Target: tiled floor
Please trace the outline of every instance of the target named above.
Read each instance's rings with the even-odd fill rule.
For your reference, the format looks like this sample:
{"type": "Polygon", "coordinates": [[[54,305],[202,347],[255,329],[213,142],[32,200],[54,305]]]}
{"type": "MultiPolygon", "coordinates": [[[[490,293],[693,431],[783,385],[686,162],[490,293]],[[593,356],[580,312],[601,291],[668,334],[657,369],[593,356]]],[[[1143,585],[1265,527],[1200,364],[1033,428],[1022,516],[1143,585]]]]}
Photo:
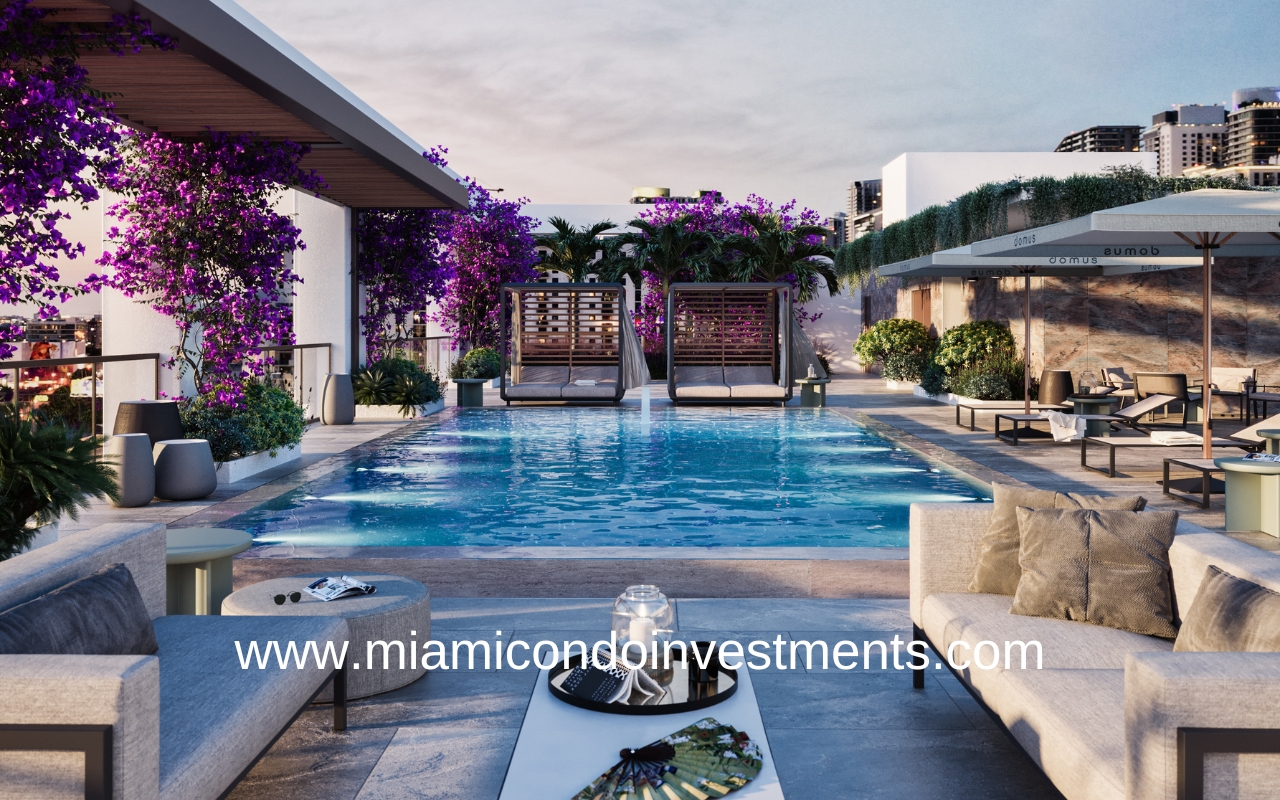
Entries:
{"type": "MultiPolygon", "coordinates": [[[[924,691],[912,690],[907,672],[822,669],[816,660],[812,669],[770,670],[753,673],[756,695],[782,785],[788,798],[1055,798],[1059,796],[1027,758],[946,671],[930,675],[924,691]]],[[[349,730],[341,735],[328,732],[329,715],[322,709],[308,711],[230,796],[234,800],[306,797],[371,800],[414,798],[496,799],[538,672],[486,669],[474,670],[430,673],[405,689],[354,703],[349,710],[349,730]]],[[[910,638],[905,600],[676,600],[678,632],[701,639],[840,640],[910,638]]],[[[540,640],[593,639],[608,630],[611,601],[592,599],[433,599],[433,636],[443,639],[494,639],[495,630],[531,643],[540,640]]]]}

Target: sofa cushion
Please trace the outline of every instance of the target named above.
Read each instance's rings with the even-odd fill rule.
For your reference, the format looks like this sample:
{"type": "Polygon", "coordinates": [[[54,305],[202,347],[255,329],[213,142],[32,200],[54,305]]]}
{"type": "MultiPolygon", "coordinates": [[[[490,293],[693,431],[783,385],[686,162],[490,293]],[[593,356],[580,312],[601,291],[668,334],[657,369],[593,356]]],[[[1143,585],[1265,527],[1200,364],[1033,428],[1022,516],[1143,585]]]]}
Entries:
{"type": "Polygon", "coordinates": [[[1235,577],[1211,565],[1207,569],[1198,593],[1180,628],[1174,647],[1174,651],[1205,652],[1280,652],[1280,594],[1252,582],[1235,577]]]}
{"type": "MultiPolygon", "coordinates": [[[[235,643],[247,654],[251,641],[264,648],[274,640],[284,653],[292,640],[301,653],[307,641],[315,641],[321,654],[327,641],[332,641],[338,653],[348,636],[347,621],[338,617],[168,616],[154,621],[160,648],[160,798],[217,799],[327,681],[333,669],[332,659],[323,670],[317,668],[312,655],[301,670],[291,658],[288,668],[282,670],[273,650],[261,670],[256,659],[249,659],[249,669],[242,668],[235,643]]],[[[353,658],[364,654],[349,652],[353,658]]]]}
{"type": "Polygon", "coordinates": [[[784,387],[773,384],[755,383],[757,384],[734,384],[730,386],[730,396],[735,399],[784,399],[787,391],[784,387]]]}
{"type": "Polygon", "coordinates": [[[156,652],[157,642],[150,617],[140,592],[125,564],[117,563],[105,566],[92,575],[80,579],[0,613],[0,654],[63,655],[149,655],[156,652]]]}
{"type": "Polygon", "coordinates": [[[1081,621],[1172,639],[1176,633],[1168,551],[1176,531],[1178,512],[1144,512],[1084,510],[1041,510],[1017,509],[1021,533],[1020,562],[1022,573],[1010,613],[1081,621]]]}
{"type": "Polygon", "coordinates": [[[599,383],[617,383],[619,372],[618,366],[583,366],[572,368],[567,382],[571,384],[579,380],[593,380],[599,383]]]}
{"type": "Polygon", "coordinates": [[[562,388],[560,396],[564,399],[600,399],[611,400],[616,396],[618,387],[618,368],[601,366],[587,367],[575,367],[571,370],[569,382],[562,388]],[[575,384],[577,380],[594,380],[597,384],[582,386],[575,384]]]}
{"type": "Polygon", "coordinates": [[[560,399],[563,384],[555,383],[522,383],[506,386],[506,397],[513,399],[560,399]]]}
{"type": "Polygon", "coordinates": [[[726,366],[724,370],[723,381],[730,386],[754,384],[777,385],[774,379],[772,367],[768,366],[726,366]]]}
{"type": "Polygon", "coordinates": [[[1057,492],[997,483],[992,483],[993,497],[991,521],[982,541],[978,564],[968,591],[975,592],[1014,595],[1021,573],[1018,561],[1020,536],[1016,511],[1018,507],[1042,509],[1061,508],[1065,509],[1090,508],[1140,511],[1145,507],[1145,497],[1124,497],[1120,498],[1057,492]]]}
{"type": "Polygon", "coordinates": [[[537,384],[537,383],[562,385],[569,381],[569,366],[527,366],[520,369],[520,384],[537,384]]]}
{"type": "MultiPolygon", "coordinates": [[[[945,658],[951,642],[964,641],[969,647],[957,646],[955,657],[957,664],[971,659],[969,655],[981,640],[995,642],[1002,648],[1000,669],[982,670],[972,664],[962,672],[971,685],[981,693],[991,689],[1003,666],[1005,642],[1041,642],[1043,669],[1123,669],[1127,652],[1169,652],[1172,648],[1172,641],[1084,623],[1047,618],[1019,616],[1008,613],[1014,599],[1003,595],[962,593],[938,593],[925,598],[922,607],[922,628],[945,658]]],[[[991,659],[990,648],[984,647],[982,662],[989,663],[991,659]]],[[[1028,650],[1028,664],[1033,665],[1034,647],[1028,650]]],[[[1020,663],[1019,649],[1015,647],[1010,653],[1020,663]]]]}
{"type": "Polygon", "coordinates": [[[1124,669],[1066,669],[1027,670],[1011,669],[1001,675],[993,707],[1014,738],[1069,800],[1124,799],[1126,743],[1125,737],[1124,669]]]}

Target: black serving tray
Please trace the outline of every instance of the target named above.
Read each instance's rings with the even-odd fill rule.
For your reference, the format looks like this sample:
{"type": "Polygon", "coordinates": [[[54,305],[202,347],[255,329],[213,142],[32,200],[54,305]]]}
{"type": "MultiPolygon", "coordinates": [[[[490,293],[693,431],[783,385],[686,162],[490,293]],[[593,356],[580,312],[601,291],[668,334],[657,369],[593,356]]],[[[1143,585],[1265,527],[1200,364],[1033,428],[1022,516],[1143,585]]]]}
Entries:
{"type": "Polygon", "coordinates": [[[560,683],[581,659],[575,658],[567,668],[562,662],[551,668],[548,675],[548,687],[553,697],[574,706],[597,712],[626,715],[663,715],[703,709],[716,705],[732,697],[738,688],[738,671],[720,666],[715,694],[695,699],[689,699],[688,665],[678,662],[672,662],[673,678],[667,686],[667,696],[656,705],[635,705],[602,702],[576,696],[559,688],[560,683]]]}

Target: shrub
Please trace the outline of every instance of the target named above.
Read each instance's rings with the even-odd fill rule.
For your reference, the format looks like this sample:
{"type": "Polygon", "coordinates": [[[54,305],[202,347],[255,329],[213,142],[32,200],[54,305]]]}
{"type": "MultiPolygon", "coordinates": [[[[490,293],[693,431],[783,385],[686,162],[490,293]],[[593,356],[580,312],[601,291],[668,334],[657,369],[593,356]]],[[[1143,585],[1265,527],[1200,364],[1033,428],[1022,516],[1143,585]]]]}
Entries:
{"type": "Polygon", "coordinates": [[[934,360],[949,375],[977,364],[992,355],[1014,350],[1014,341],[1012,335],[1004,325],[992,320],[979,320],[957,326],[945,332],[939,341],[934,360]]]}
{"type": "Polygon", "coordinates": [[[915,352],[911,353],[889,353],[884,356],[883,363],[882,375],[886,380],[918,382],[931,363],[931,354],[927,352],[915,352]]]}
{"type": "Polygon", "coordinates": [[[915,353],[926,352],[932,349],[933,342],[924,325],[914,320],[893,318],[879,321],[858,337],[853,346],[854,353],[865,368],[893,353],[915,353]]]}
{"type": "Polygon", "coordinates": [[[1024,395],[1024,372],[1022,359],[1011,349],[1002,349],[982,359],[973,365],[962,368],[949,378],[950,391],[963,396],[987,400],[1022,400],[1024,395]]]}
{"type": "Polygon", "coordinates": [[[63,386],[55,390],[50,394],[48,402],[40,409],[50,421],[60,421],[68,427],[78,431],[81,436],[91,434],[90,428],[92,420],[91,398],[83,397],[72,397],[70,387],[63,386]]]}
{"type": "Polygon", "coordinates": [[[452,366],[449,377],[457,379],[490,379],[499,377],[501,366],[500,359],[495,349],[487,347],[476,347],[469,351],[452,366]]]}
{"type": "Polygon", "coordinates": [[[78,430],[37,412],[29,419],[23,420],[15,406],[0,407],[0,516],[0,561],[18,554],[29,545],[39,526],[47,524],[64,513],[75,520],[79,508],[87,506],[88,497],[108,497],[115,499],[119,497],[112,468],[95,453],[102,443],[96,438],[81,438],[78,430]]]}
{"type": "Polygon", "coordinates": [[[353,386],[356,403],[362,405],[399,405],[403,413],[407,414],[414,408],[440,399],[443,395],[439,382],[431,372],[422,370],[411,360],[400,358],[392,358],[379,361],[357,371],[353,377],[353,386]]]}
{"type": "Polygon", "coordinates": [[[1010,400],[1015,399],[1010,389],[1009,382],[1005,376],[995,373],[974,371],[967,372],[956,381],[953,391],[963,396],[984,400],[1010,400]]]}
{"type": "Polygon", "coordinates": [[[930,395],[935,395],[940,394],[946,391],[945,373],[940,366],[935,363],[930,363],[921,376],[920,383],[921,388],[930,395]]]}
{"type": "Polygon", "coordinates": [[[303,411],[284,390],[249,381],[242,388],[244,397],[236,404],[228,403],[215,391],[180,400],[179,409],[186,438],[202,438],[209,440],[215,461],[223,462],[265,451],[275,456],[280,448],[300,443],[306,426],[303,411]]]}

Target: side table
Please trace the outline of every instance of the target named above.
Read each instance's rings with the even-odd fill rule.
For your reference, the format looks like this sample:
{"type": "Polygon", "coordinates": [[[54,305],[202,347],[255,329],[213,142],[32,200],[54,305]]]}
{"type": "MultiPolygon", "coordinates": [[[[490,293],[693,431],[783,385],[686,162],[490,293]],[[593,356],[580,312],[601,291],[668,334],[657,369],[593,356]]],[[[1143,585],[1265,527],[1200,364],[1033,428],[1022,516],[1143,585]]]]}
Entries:
{"type": "Polygon", "coordinates": [[[1109,395],[1100,395],[1096,397],[1073,396],[1068,399],[1073,405],[1073,414],[1087,417],[1085,436],[1106,436],[1110,434],[1110,423],[1102,418],[1108,414],[1111,406],[1120,400],[1109,395]]]}
{"type": "Polygon", "coordinates": [[[1210,507],[1211,495],[1225,493],[1224,480],[1212,478],[1213,474],[1223,472],[1215,463],[1214,459],[1192,458],[1174,458],[1163,459],[1163,494],[1205,509],[1210,507]],[[1170,466],[1194,471],[1200,473],[1200,478],[1170,479],[1170,466]]]}
{"type": "Polygon", "coordinates": [[[1217,458],[1214,465],[1225,471],[1226,483],[1226,531],[1260,531],[1280,538],[1280,463],[1247,460],[1242,458],[1217,458]]]}
{"type": "Polygon", "coordinates": [[[1257,431],[1257,435],[1265,440],[1265,452],[1272,455],[1280,455],[1280,430],[1270,429],[1257,431]]]}
{"type": "MultiPolygon", "coordinates": [[[[362,698],[400,688],[416,680],[427,672],[421,656],[423,646],[430,638],[430,599],[427,587],[409,578],[385,574],[347,573],[356,579],[376,586],[376,593],[325,602],[306,593],[305,587],[323,574],[301,575],[264,581],[237,590],[223,601],[222,614],[230,616],[341,616],[347,620],[349,628],[347,693],[348,699],[362,698]],[[275,604],[274,596],[302,592],[300,601],[275,604]],[[412,660],[408,650],[416,646],[419,658],[412,660]],[[384,648],[377,644],[370,650],[370,643],[394,643],[384,648]]],[[[316,701],[332,701],[331,691],[327,688],[316,701]]],[[[342,643],[334,642],[335,647],[341,650],[342,643]]],[[[316,642],[322,651],[324,642],[316,642]]]]}
{"type": "Polygon", "coordinates": [[[453,383],[457,385],[457,407],[483,407],[483,388],[488,379],[453,379],[453,383]]]}
{"type": "Polygon", "coordinates": [[[801,386],[801,407],[821,408],[826,406],[826,387],[830,382],[830,378],[803,378],[795,380],[796,384],[801,386]]]}
{"type": "Polygon", "coordinates": [[[166,554],[167,572],[167,614],[218,615],[224,598],[232,593],[232,556],[250,548],[253,538],[245,531],[219,528],[168,529],[166,554]]]}

